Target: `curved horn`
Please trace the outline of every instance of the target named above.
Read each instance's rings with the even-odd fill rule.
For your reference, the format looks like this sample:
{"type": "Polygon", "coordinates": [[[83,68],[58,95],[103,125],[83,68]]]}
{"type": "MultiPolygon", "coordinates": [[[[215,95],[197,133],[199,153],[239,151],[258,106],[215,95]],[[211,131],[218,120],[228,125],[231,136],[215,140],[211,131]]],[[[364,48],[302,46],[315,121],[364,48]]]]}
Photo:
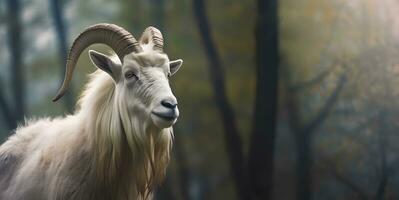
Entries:
{"type": "Polygon", "coordinates": [[[84,30],[74,41],[70,49],[66,64],[66,71],[63,83],[57,94],[53,99],[53,103],[54,102],[61,98],[65,93],[69,86],[76,64],[81,53],[89,46],[96,43],[102,43],[110,46],[117,55],[122,62],[125,55],[134,52],[138,52],[142,51],[142,49],[133,35],[121,27],[113,24],[100,23],[89,27],[84,30]]]}
{"type": "Polygon", "coordinates": [[[150,26],[148,27],[147,27],[140,38],[140,43],[143,44],[147,44],[152,43],[153,47],[153,50],[163,52],[163,45],[164,45],[162,33],[156,28],[151,26],[150,26]]]}

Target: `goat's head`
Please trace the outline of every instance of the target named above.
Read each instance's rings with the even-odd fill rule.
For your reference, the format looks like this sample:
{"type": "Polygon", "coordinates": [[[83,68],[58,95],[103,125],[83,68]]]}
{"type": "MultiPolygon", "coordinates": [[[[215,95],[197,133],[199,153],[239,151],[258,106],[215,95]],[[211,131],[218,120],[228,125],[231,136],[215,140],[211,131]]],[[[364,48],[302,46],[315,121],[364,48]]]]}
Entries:
{"type": "Polygon", "coordinates": [[[115,94],[120,101],[125,104],[124,107],[142,119],[148,119],[156,127],[161,129],[172,126],[176,121],[179,114],[177,106],[177,101],[170,88],[168,78],[178,71],[182,64],[182,60],[169,61],[168,56],[163,51],[163,38],[161,32],[157,29],[153,27],[148,27],[143,33],[141,37],[138,41],[128,32],[121,27],[111,24],[98,24],[88,28],[79,35],[75,40],[70,50],[67,62],[65,79],[61,88],[53,101],[57,100],[63,96],[69,86],[75,66],[80,55],[85,48],[95,43],[102,43],[110,46],[117,55],[120,61],[118,62],[105,55],[92,50],[89,51],[91,60],[95,66],[107,73],[111,76],[115,83],[115,94]]]}

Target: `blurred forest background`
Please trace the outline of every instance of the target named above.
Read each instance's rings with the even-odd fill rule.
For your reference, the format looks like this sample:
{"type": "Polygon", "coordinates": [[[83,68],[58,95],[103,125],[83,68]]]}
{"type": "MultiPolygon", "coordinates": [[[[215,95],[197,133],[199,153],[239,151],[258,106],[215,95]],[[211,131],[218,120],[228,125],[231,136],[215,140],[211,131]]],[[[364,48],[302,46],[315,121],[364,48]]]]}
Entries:
{"type": "MultiPolygon", "coordinates": [[[[207,199],[296,199],[300,200],[317,199],[399,199],[399,134],[399,89],[395,89],[399,84],[399,0],[228,0],[84,0],[0,0],[0,141],[4,141],[25,118],[53,117],[71,113],[88,74],[96,70],[89,61],[87,52],[82,54],[72,88],[67,96],[57,103],[51,102],[63,78],[66,53],[74,38],[87,26],[103,22],[113,23],[124,27],[138,37],[147,25],[154,25],[163,32],[166,44],[165,51],[171,59],[183,58],[184,62],[182,69],[171,80],[172,87],[178,99],[181,115],[175,127],[175,146],[165,182],[156,192],[156,199],[198,200],[207,199]]],[[[107,47],[95,44],[92,48],[107,53],[107,47]]]]}

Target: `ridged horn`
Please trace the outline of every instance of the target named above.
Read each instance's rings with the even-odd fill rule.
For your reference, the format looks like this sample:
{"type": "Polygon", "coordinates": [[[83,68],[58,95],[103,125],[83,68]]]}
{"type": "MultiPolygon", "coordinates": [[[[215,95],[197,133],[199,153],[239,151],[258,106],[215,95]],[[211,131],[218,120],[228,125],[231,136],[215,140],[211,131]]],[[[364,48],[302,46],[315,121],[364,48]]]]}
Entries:
{"type": "Polygon", "coordinates": [[[121,27],[113,24],[101,23],[89,27],[84,30],[74,41],[70,49],[66,64],[66,71],[63,83],[57,94],[53,99],[53,103],[59,99],[64,95],[70,84],[76,64],[81,53],[89,46],[93,44],[100,43],[105,44],[112,48],[122,62],[125,55],[134,52],[141,52],[142,49],[137,41],[133,36],[133,35],[121,27]]]}
{"type": "Polygon", "coordinates": [[[163,45],[164,45],[162,33],[157,29],[157,28],[150,26],[146,28],[139,40],[141,44],[149,44],[149,43],[153,45],[153,50],[161,52],[163,52],[163,45]]]}

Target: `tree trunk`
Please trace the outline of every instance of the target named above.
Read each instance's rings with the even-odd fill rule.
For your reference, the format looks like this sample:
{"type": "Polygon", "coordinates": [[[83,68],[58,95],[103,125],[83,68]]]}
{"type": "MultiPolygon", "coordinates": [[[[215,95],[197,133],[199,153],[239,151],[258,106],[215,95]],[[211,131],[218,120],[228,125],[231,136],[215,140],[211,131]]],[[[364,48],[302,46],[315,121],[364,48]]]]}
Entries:
{"type": "Polygon", "coordinates": [[[14,114],[10,109],[9,105],[7,102],[5,97],[0,82],[0,106],[4,120],[5,120],[5,124],[8,130],[11,130],[17,127],[17,123],[15,119],[14,114]]]}
{"type": "Polygon", "coordinates": [[[189,171],[187,165],[187,161],[185,153],[181,145],[182,145],[177,135],[174,138],[174,149],[177,166],[177,170],[179,175],[179,182],[181,193],[182,196],[184,200],[189,200],[190,198],[189,192],[190,182],[190,176],[189,171]]]}
{"type": "MultiPolygon", "coordinates": [[[[165,9],[165,4],[164,0],[151,0],[151,3],[154,5],[150,8],[152,8],[152,13],[153,13],[151,17],[151,22],[155,24],[152,24],[159,29],[164,35],[165,33],[164,27],[165,9]]],[[[165,39],[165,34],[164,37],[165,39]]]]}
{"type": "Polygon", "coordinates": [[[312,158],[312,147],[311,136],[307,133],[296,133],[295,137],[297,158],[297,164],[296,169],[297,177],[296,181],[297,189],[297,196],[298,200],[311,200],[311,191],[312,181],[311,170],[312,164],[311,166],[312,158]]]}
{"type": "Polygon", "coordinates": [[[238,131],[233,110],[226,96],[224,74],[223,72],[219,54],[217,50],[214,42],[211,36],[211,29],[206,14],[206,7],[203,0],[194,0],[193,6],[194,12],[194,17],[197,24],[202,42],[209,64],[209,70],[208,70],[212,85],[217,107],[218,107],[222,122],[224,131],[224,136],[227,154],[229,158],[230,168],[235,184],[239,199],[249,199],[250,196],[244,161],[241,140],[238,131]]]}
{"type": "Polygon", "coordinates": [[[11,57],[10,61],[12,88],[14,104],[14,114],[16,122],[20,122],[24,120],[25,106],[25,78],[23,68],[23,58],[22,37],[20,13],[20,0],[7,0],[8,8],[8,24],[9,38],[9,42],[11,53],[11,57]]]}
{"type": "Polygon", "coordinates": [[[164,183],[159,187],[155,193],[154,198],[154,200],[176,200],[175,196],[173,194],[171,187],[170,179],[166,176],[164,183]]]}
{"type": "MultiPolygon", "coordinates": [[[[388,178],[389,178],[387,173],[386,171],[382,171],[383,174],[381,176],[381,181],[380,179],[376,194],[375,199],[378,200],[384,200],[385,198],[386,191],[386,187],[388,183],[388,178]]],[[[384,170],[386,170],[386,168],[381,169],[384,170]]]]}
{"type": "Polygon", "coordinates": [[[256,95],[254,111],[254,119],[253,130],[251,140],[249,159],[249,175],[251,187],[251,193],[255,199],[272,199],[273,176],[275,136],[276,134],[276,127],[278,87],[278,68],[279,64],[278,51],[278,5],[277,0],[258,0],[258,14],[256,28],[256,57],[257,61],[256,74],[257,78],[256,91],[256,95]]]}
{"type": "MultiPolygon", "coordinates": [[[[310,172],[312,165],[312,141],[317,128],[325,122],[338,100],[340,94],[347,80],[345,70],[339,77],[337,81],[337,85],[332,92],[323,105],[311,120],[307,122],[302,122],[297,101],[299,101],[296,94],[298,90],[292,91],[294,90],[287,89],[287,108],[289,111],[289,125],[294,135],[296,146],[296,155],[297,159],[296,168],[297,178],[296,182],[297,190],[297,200],[307,200],[311,199],[312,193],[312,175],[310,172]]],[[[293,89],[288,82],[287,87],[293,89]]],[[[285,73],[290,76],[288,71],[285,73]]],[[[323,73],[318,76],[324,76],[323,73]]],[[[316,76],[316,79],[323,80],[318,78],[316,76]]]]}
{"type": "MultiPolygon", "coordinates": [[[[57,37],[58,45],[59,58],[61,62],[60,67],[61,71],[60,75],[61,79],[59,80],[63,81],[66,63],[67,55],[67,35],[66,26],[63,17],[63,7],[62,2],[59,1],[61,0],[50,0],[51,11],[53,16],[54,22],[53,21],[55,28],[57,37]]],[[[64,97],[65,101],[65,104],[69,112],[72,112],[75,104],[74,101],[72,93],[73,93],[72,87],[67,94],[66,93],[64,97]]]]}
{"type": "Polygon", "coordinates": [[[384,112],[380,112],[378,115],[377,121],[379,128],[378,133],[378,137],[377,142],[379,154],[381,164],[380,172],[381,176],[379,181],[378,183],[377,190],[375,194],[375,200],[384,200],[385,198],[386,192],[386,188],[388,184],[389,174],[390,176],[387,161],[387,156],[386,147],[387,143],[385,139],[386,139],[386,135],[396,131],[391,131],[390,126],[390,125],[386,116],[386,114],[390,112],[386,110],[384,112]]]}

